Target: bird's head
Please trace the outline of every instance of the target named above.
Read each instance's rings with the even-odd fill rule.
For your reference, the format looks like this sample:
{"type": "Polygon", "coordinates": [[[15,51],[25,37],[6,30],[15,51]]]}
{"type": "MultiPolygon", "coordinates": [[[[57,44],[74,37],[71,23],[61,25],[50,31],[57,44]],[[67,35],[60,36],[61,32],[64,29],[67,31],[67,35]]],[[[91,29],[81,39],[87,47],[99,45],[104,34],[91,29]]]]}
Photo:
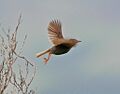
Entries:
{"type": "Polygon", "coordinates": [[[69,39],[71,46],[75,46],[80,42],[82,42],[76,39],[69,39]]]}

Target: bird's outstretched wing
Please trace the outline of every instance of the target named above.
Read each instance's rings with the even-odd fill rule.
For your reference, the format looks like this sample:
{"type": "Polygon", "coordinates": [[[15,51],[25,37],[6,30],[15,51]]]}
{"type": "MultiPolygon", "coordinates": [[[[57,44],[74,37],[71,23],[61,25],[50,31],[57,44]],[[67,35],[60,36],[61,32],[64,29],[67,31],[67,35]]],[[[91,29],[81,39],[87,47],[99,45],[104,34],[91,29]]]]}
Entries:
{"type": "Polygon", "coordinates": [[[51,41],[54,45],[56,45],[60,44],[63,40],[64,38],[62,33],[62,29],[61,22],[58,20],[54,20],[50,22],[48,26],[48,34],[51,41]]]}

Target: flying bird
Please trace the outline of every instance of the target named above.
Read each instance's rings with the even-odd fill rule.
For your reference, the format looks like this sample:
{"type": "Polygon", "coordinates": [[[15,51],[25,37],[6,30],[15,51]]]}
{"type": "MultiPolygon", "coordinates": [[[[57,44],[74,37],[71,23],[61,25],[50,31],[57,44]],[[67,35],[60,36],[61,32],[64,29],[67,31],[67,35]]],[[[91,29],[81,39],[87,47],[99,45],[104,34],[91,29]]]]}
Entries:
{"type": "Polygon", "coordinates": [[[36,54],[37,59],[38,58],[45,54],[48,54],[48,58],[44,58],[44,63],[46,64],[50,58],[52,54],[57,55],[61,55],[67,53],[72,47],[76,46],[77,43],[82,42],[76,39],[71,39],[73,38],[69,39],[64,38],[63,34],[62,33],[62,26],[60,21],[58,20],[53,20],[49,23],[48,28],[48,34],[49,38],[51,41],[53,45],[52,47],[42,52],[36,54]]]}

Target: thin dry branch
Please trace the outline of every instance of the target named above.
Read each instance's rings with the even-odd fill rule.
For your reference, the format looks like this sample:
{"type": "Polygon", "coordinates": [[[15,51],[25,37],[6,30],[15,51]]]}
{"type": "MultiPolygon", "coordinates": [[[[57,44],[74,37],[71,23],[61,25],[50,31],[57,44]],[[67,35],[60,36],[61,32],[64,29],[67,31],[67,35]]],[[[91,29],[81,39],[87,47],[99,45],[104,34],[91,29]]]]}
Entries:
{"type": "Polygon", "coordinates": [[[29,64],[33,66],[35,66],[23,56],[21,56],[15,52],[14,53],[15,55],[20,58],[24,60],[29,64]]]}
{"type": "Polygon", "coordinates": [[[18,22],[15,28],[15,31],[12,33],[9,28],[7,32],[6,32],[4,28],[1,29],[4,34],[5,35],[1,35],[0,33],[0,40],[1,38],[0,43],[0,94],[3,94],[9,86],[10,86],[14,87],[16,91],[10,91],[12,92],[16,92],[16,94],[35,94],[34,92],[36,91],[32,90],[29,90],[29,87],[33,80],[35,76],[36,70],[35,64],[31,63],[26,57],[21,55],[22,54],[23,46],[25,45],[25,41],[26,41],[27,36],[26,34],[22,43],[22,45],[19,52],[16,49],[19,41],[17,39],[17,34],[19,27],[21,23],[21,14],[18,20],[18,22]],[[24,61],[22,65],[24,65],[24,67],[19,67],[19,73],[17,73],[14,69],[14,65],[16,65],[17,60],[19,60],[24,61]],[[33,75],[31,76],[28,75],[32,72],[31,71],[30,69],[31,69],[35,70],[33,71],[33,75]],[[23,71],[21,70],[27,70],[25,71],[21,72],[23,71]],[[29,81],[28,79],[29,77],[29,81]]]}

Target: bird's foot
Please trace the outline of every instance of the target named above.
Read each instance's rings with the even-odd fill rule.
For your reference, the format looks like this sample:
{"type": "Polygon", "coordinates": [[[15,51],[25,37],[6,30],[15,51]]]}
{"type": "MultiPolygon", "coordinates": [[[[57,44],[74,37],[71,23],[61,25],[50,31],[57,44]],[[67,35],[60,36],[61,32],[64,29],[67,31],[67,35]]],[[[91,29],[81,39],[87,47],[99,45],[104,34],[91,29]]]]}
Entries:
{"type": "Polygon", "coordinates": [[[46,65],[49,59],[45,58],[44,59],[44,62],[46,65]]]}

